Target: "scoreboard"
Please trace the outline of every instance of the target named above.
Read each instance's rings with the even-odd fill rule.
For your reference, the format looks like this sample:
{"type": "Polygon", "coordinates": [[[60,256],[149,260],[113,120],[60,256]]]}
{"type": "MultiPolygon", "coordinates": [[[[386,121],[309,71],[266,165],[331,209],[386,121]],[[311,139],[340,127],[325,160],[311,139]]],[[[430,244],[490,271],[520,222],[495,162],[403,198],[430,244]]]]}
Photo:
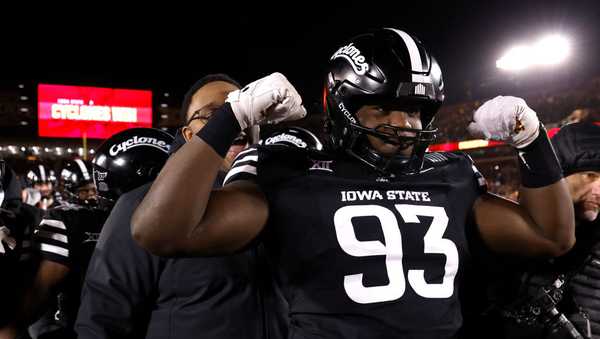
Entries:
{"type": "Polygon", "coordinates": [[[38,136],[43,137],[72,138],[80,138],[84,135],[88,138],[105,139],[116,133],[126,129],[137,127],[152,127],[152,92],[148,90],[138,90],[44,84],[38,84],[38,136]]]}

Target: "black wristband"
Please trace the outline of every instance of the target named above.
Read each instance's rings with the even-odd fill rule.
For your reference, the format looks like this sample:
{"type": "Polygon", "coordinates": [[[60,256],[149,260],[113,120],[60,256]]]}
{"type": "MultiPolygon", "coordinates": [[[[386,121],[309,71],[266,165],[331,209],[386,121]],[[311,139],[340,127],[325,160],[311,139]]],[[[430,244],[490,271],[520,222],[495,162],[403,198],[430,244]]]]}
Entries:
{"type": "Polygon", "coordinates": [[[241,134],[241,129],[229,103],[225,103],[213,113],[212,117],[208,121],[206,125],[199,131],[195,134],[212,147],[218,154],[224,157],[235,139],[241,134]]]}
{"type": "Polygon", "coordinates": [[[540,128],[538,137],[529,145],[522,149],[518,150],[518,155],[521,178],[521,182],[524,187],[533,188],[537,188],[550,185],[557,182],[563,177],[562,173],[562,169],[543,125],[540,122],[540,128]]]}

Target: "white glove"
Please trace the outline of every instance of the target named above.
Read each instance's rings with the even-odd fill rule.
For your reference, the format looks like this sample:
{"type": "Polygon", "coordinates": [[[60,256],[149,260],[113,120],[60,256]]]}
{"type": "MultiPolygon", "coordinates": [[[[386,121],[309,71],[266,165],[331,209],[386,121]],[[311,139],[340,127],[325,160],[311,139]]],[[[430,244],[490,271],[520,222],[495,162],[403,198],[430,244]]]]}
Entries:
{"type": "Polygon", "coordinates": [[[536,139],[539,134],[539,128],[540,124],[536,112],[529,108],[524,100],[520,98],[511,96],[499,96],[487,101],[474,112],[472,122],[468,125],[468,130],[471,135],[487,139],[504,141],[516,148],[523,148],[527,146],[536,139]]]}
{"type": "Polygon", "coordinates": [[[249,84],[242,89],[229,93],[225,101],[230,103],[237,120],[242,130],[252,126],[264,124],[274,124],[283,121],[300,119],[306,116],[306,111],[302,104],[302,99],[291,83],[280,73],[275,73],[255,81],[249,84]]]}

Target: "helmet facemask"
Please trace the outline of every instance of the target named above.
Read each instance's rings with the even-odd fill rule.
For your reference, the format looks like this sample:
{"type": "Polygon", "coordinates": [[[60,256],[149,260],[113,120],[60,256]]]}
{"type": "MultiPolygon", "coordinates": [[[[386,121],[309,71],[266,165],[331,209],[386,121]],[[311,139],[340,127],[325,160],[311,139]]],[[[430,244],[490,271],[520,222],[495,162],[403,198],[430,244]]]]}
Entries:
{"type": "MultiPolygon", "coordinates": [[[[426,119],[421,118],[421,122],[430,121],[421,129],[395,126],[388,124],[380,124],[372,128],[361,125],[356,118],[354,123],[348,120],[343,126],[335,126],[335,122],[329,121],[332,130],[339,129],[331,134],[333,142],[338,149],[344,149],[346,153],[354,157],[383,174],[389,174],[390,166],[394,165],[404,174],[412,174],[417,173],[422,169],[424,155],[427,148],[435,139],[438,129],[432,127],[432,118],[426,119]],[[388,144],[399,146],[394,155],[384,155],[375,150],[366,136],[373,136],[388,144]],[[409,147],[413,147],[410,156],[400,154],[409,147]]],[[[352,116],[356,117],[356,112],[352,112],[352,116]]],[[[426,113],[421,115],[427,117],[426,113]]]]}

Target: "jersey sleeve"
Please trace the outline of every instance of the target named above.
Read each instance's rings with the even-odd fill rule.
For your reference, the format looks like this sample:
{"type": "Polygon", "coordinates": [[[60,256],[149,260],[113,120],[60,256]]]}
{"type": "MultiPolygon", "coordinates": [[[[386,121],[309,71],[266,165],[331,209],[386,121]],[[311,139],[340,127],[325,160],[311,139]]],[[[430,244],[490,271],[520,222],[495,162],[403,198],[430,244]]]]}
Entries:
{"type": "Polygon", "coordinates": [[[257,182],[258,175],[259,153],[258,146],[251,146],[238,154],[238,155],[235,159],[231,168],[225,177],[223,184],[223,187],[233,182],[241,180],[247,180],[257,182]]]}
{"type": "Polygon", "coordinates": [[[44,217],[37,228],[35,229],[33,238],[39,249],[40,254],[42,258],[67,266],[70,266],[72,254],[71,245],[74,241],[69,231],[69,227],[73,227],[67,220],[63,214],[56,210],[50,210],[44,217]]]}

